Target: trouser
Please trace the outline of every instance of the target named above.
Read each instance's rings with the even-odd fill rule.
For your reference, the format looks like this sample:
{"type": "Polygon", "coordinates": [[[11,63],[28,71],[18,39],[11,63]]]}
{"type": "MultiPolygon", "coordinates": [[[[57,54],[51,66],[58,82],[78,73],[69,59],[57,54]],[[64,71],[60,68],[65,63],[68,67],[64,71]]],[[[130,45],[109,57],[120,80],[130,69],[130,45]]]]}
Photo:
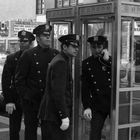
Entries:
{"type": "Polygon", "coordinates": [[[20,138],[19,134],[20,136],[19,132],[20,133],[21,126],[22,116],[22,109],[20,105],[16,105],[16,111],[15,109],[11,115],[10,113],[9,124],[10,124],[9,127],[10,140],[19,140],[20,138]]]}
{"type": "Polygon", "coordinates": [[[37,140],[37,133],[38,123],[38,119],[37,117],[38,111],[33,109],[32,106],[32,104],[27,101],[24,101],[23,104],[24,121],[25,126],[25,130],[24,139],[27,140],[37,140]]]}
{"type": "Polygon", "coordinates": [[[42,136],[42,140],[71,140],[71,125],[67,130],[63,131],[60,129],[60,125],[54,122],[48,121],[41,121],[41,126],[42,136]]]}
{"type": "Polygon", "coordinates": [[[108,115],[108,113],[96,112],[94,112],[92,116],[91,125],[90,140],[101,140],[101,135],[104,124],[105,121],[108,115]]]}

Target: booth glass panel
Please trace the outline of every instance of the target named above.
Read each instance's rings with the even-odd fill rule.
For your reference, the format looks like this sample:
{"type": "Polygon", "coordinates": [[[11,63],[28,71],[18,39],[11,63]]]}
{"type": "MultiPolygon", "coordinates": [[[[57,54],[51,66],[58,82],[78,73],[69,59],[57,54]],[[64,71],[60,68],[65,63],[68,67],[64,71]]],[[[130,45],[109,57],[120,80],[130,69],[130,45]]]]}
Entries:
{"type": "Polygon", "coordinates": [[[134,69],[134,74],[135,72],[134,81],[134,86],[140,86],[140,19],[136,20],[138,19],[135,19],[134,24],[134,60],[133,58],[134,62],[133,61],[134,69]]]}
{"type": "Polygon", "coordinates": [[[119,125],[125,124],[134,123],[140,122],[140,110],[139,112],[140,106],[140,90],[136,91],[126,91],[120,92],[119,97],[119,125]]]}
{"type": "Polygon", "coordinates": [[[60,44],[61,44],[58,40],[59,37],[63,35],[65,35],[69,33],[69,24],[67,23],[55,23],[54,26],[54,34],[53,38],[54,36],[53,43],[54,48],[60,51],[61,49],[60,44]]]}
{"type": "Polygon", "coordinates": [[[140,127],[138,125],[137,127],[133,127],[131,130],[131,140],[139,140],[140,138],[140,127]]]}
{"type": "Polygon", "coordinates": [[[121,41],[120,61],[120,87],[122,88],[129,87],[140,86],[140,21],[136,20],[135,21],[129,20],[123,20],[122,23],[121,41]]]}
{"type": "Polygon", "coordinates": [[[122,125],[120,124],[125,124],[129,123],[130,118],[129,120],[129,118],[130,114],[129,116],[130,112],[130,93],[128,92],[120,92],[119,101],[119,124],[122,125]]]}
{"type": "Polygon", "coordinates": [[[131,122],[136,123],[136,122],[140,122],[140,90],[138,91],[133,91],[132,100],[132,118],[131,122]]]}
{"type": "Polygon", "coordinates": [[[137,127],[127,128],[119,129],[118,134],[118,140],[139,140],[140,138],[140,127],[139,126],[135,126],[137,127]]]}
{"type": "Polygon", "coordinates": [[[121,42],[120,57],[120,87],[129,87],[130,85],[129,86],[130,82],[130,74],[129,76],[130,72],[130,65],[131,61],[130,60],[131,56],[130,55],[131,49],[130,44],[131,46],[130,41],[130,33],[131,25],[131,21],[122,21],[121,26],[121,42]]]}
{"type": "Polygon", "coordinates": [[[120,129],[118,132],[118,140],[129,140],[129,128],[123,128],[125,129],[120,129]]]}

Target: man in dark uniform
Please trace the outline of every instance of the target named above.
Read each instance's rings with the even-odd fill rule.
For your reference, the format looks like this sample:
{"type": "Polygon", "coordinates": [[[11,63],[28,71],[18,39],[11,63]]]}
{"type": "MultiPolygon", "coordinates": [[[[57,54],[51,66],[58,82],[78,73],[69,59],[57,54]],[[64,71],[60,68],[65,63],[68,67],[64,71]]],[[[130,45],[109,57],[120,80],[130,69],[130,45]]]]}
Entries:
{"type": "Polygon", "coordinates": [[[91,120],[91,127],[90,140],[101,140],[101,133],[105,120],[110,113],[111,97],[111,58],[107,49],[108,47],[108,42],[105,36],[93,36],[89,37],[87,41],[91,44],[90,45],[92,52],[92,56],[89,57],[82,62],[82,101],[84,109],[84,116],[87,120],[91,120]]]}
{"type": "Polygon", "coordinates": [[[2,87],[4,98],[4,100],[6,104],[6,110],[10,116],[9,122],[10,126],[10,140],[19,140],[19,134],[21,125],[22,115],[22,110],[19,96],[17,93],[15,86],[15,72],[17,64],[18,61],[21,55],[25,50],[30,48],[32,45],[32,43],[35,39],[34,35],[30,32],[23,30],[19,32],[18,33],[18,34],[20,50],[7,56],[7,58],[4,65],[2,76],[2,87]]]}
{"type": "Polygon", "coordinates": [[[33,31],[34,34],[36,34],[36,40],[38,44],[37,46],[29,50],[24,52],[22,56],[20,57],[19,62],[17,66],[16,76],[15,77],[16,87],[19,95],[20,95],[22,102],[24,115],[25,131],[25,140],[37,140],[37,134],[38,120],[37,116],[40,103],[42,96],[43,96],[46,82],[46,78],[45,80],[48,64],[52,59],[58,52],[57,50],[50,48],[50,37],[52,28],[50,25],[44,24],[36,27],[33,31]]]}
{"type": "Polygon", "coordinates": [[[59,38],[59,40],[62,44],[61,45],[61,53],[56,56],[50,63],[48,69],[46,87],[44,96],[43,96],[39,112],[39,117],[41,120],[41,126],[43,139],[41,140],[66,140],[71,139],[71,130],[70,128],[72,112],[72,80],[70,68],[71,67],[70,62],[71,62],[71,58],[76,56],[78,52],[79,42],[79,35],[73,34],[69,34],[59,38]]]}

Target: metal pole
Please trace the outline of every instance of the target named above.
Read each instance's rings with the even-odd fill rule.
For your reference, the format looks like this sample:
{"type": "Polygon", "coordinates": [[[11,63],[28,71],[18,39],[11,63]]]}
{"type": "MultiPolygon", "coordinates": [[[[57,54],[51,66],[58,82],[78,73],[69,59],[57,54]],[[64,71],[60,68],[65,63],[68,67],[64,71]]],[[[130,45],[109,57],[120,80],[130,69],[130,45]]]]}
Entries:
{"type": "Polygon", "coordinates": [[[120,14],[121,10],[121,0],[117,0],[114,2],[115,14],[115,19],[114,26],[113,39],[112,56],[112,101],[111,118],[111,140],[118,140],[118,125],[119,113],[118,115],[119,111],[119,78],[120,72],[119,68],[120,64],[120,45],[121,39],[120,41],[121,33],[121,12],[120,14]]]}

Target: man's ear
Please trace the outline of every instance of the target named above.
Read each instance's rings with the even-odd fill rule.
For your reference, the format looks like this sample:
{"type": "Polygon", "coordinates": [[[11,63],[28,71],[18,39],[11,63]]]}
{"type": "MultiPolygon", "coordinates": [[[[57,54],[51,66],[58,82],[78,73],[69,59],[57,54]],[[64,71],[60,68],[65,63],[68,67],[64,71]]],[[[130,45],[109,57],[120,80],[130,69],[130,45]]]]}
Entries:
{"type": "Polygon", "coordinates": [[[67,45],[65,44],[63,44],[63,50],[66,50],[67,49],[67,45]]]}
{"type": "Polygon", "coordinates": [[[36,41],[39,41],[39,36],[36,36],[36,41]]]}

